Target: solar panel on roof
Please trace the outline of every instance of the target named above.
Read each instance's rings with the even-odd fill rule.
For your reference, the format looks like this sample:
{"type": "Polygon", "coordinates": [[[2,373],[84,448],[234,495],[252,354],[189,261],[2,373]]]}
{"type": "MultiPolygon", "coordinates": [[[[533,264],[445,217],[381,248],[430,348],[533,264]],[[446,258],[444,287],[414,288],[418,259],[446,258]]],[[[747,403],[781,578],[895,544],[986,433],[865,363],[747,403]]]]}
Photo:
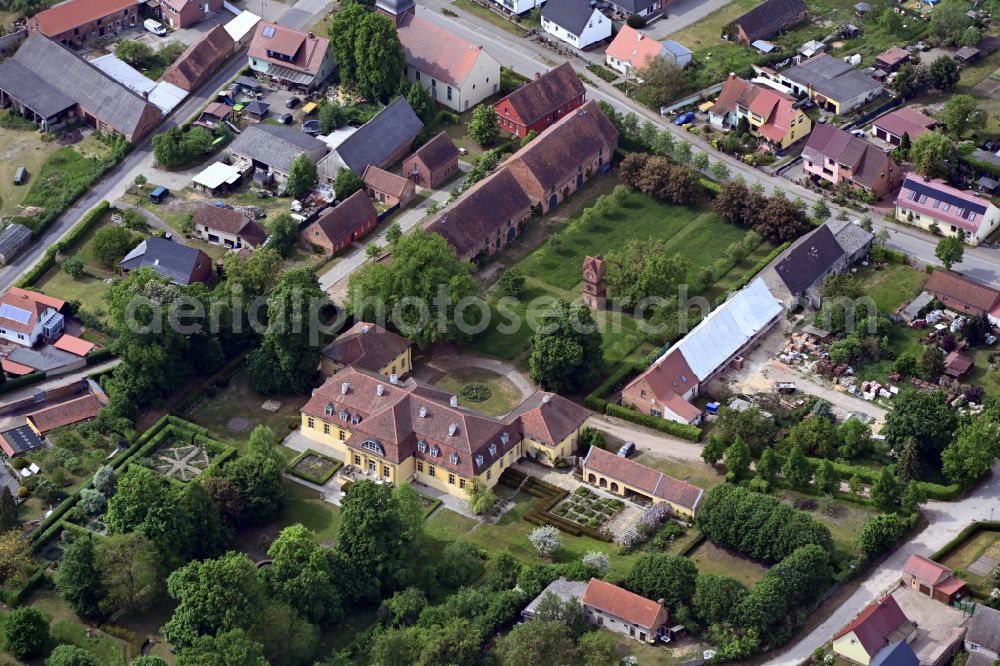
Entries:
{"type": "Polygon", "coordinates": [[[30,321],[31,315],[29,311],[7,304],[2,304],[0,307],[0,318],[4,318],[12,320],[22,324],[26,324],[30,321]]]}
{"type": "Polygon", "coordinates": [[[2,437],[5,439],[15,455],[22,454],[41,447],[43,443],[36,433],[27,426],[21,426],[21,427],[6,431],[2,433],[2,437]]]}
{"type": "Polygon", "coordinates": [[[265,38],[269,38],[273,37],[276,31],[273,26],[268,26],[263,29],[262,34],[265,38]]]}
{"type": "Polygon", "coordinates": [[[966,208],[972,212],[980,214],[986,214],[986,204],[977,204],[938,188],[931,184],[927,184],[914,179],[909,179],[906,185],[907,188],[913,190],[923,197],[930,197],[956,206],[960,208],[966,208]]]}

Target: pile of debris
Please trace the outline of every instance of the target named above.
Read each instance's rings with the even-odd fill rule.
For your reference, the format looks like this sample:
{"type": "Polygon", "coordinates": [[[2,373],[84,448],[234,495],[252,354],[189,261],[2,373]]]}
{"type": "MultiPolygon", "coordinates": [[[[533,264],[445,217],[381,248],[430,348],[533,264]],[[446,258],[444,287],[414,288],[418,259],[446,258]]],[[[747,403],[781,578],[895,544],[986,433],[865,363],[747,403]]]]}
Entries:
{"type": "Polygon", "coordinates": [[[871,401],[878,397],[885,398],[891,398],[899,393],[898,387],[873,381],[863,381],[859,388],[855,385],[850,386],[848,390],[853,394],[859,394],[866,400],[871,401]]]}
{"type": "Polygon", "coordinates": [[[262,208],[251,205],[232,206],[232,208],[236,211],[241,213],[252,220],[256,221],[265,217],[266,217],[266,211],[262,208]]]}

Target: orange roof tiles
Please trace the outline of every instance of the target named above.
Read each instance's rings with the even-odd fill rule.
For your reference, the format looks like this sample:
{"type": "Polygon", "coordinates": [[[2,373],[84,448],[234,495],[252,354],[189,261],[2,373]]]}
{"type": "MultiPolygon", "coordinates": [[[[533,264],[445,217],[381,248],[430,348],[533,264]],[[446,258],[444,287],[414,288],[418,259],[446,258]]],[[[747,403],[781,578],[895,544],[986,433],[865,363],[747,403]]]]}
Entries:
{"type": "Polygon", "coordinates": [[[80,356],[85,356],[97,346],[95,344],[74,336],[68,334],[64,334],[52,344],[55,348],[80,356]]]}
{"type": "Polygon", "coordinates": [[[9,374],[17,376],[21,376],[29,374],[35,371],[34,368],[4,358],[0,363],[2,365],[2,369],[9,374]]]}
{"type": "Polygon", "coordinates": [[[596,578],[592,578],[583,596],[582,603],[613,616],[651,630],[655,629],[658,624],[665,622],[666,618],[665,610],[662,604],[596,578]]]}
{"type": "Polygon", "coordinates": [[[582,464],[586,468],[605,475],[633,487],[654,497],[666,500],[694,511],[698,506],[703,495],[703,489],[674,478],[627,458],[621,457],[597,447],[591,447],[582,464]]]}
{"type": "Polygon", "coordinates": [[[42,34],[52,37],[73,29],[86,23],[100,19],[125,10],[136,5],[135,0],[68,0],[36,14],[33,18],[42,34]]]}
{"type": "Polygon", "coordinates": [[[640,68],[644,66],[647,60],[655,58],[661,54],[663,47],[661,43],[649,37],[640,31],[624,24],[607,49],[607,54],[623,62],[628,62],[635,68],[640,68]]]}
{"type": "Polygon", "coordinates": [[[261,21],[257,26],[248,51],[250,57],[314,75],[318,73],[330,46],[329,39],[314,36],[272,23],[261,21]],[[271,57],[267,51],[277,52],[292,57],[292,61],[271,57]],[[274,31],[272,37],[264,37],[264,31],[270,28],[274,31]]]}
{"type": "Polygon", "coordinates": [[[27,415],[26,419],[39,432],[43,435],[55,429],[95,418],[105,403],[101,396],[94,394],[89,394],[27,415]]]}
{"type": "Polygon", "coordinates": [[[34,330],[39,318],[49,307],[58,311],[65,305],[64,301],[47,296],[37,292],[21,289],[17,287],[13,287],[0,298],[0,305],[7,305],[30,313],[26,321],[0,317],[0,326],[21,333],[29,334],[34,330]]]}
{"type": "Polygon", "coordinates": [[[372,188],[378,192],[382,192],[389,194],[398,198],[402,198],[405,193],[408,184],[408,180],[403,177],[392,173],[373,165],[366,166],[366,168],[362,177],[363,182],[367,187],[372,188]]]}
{"type": "Polygon", "coordinates": [[[461,87],[470,73],[482,51],[482,47],[474,44],[441,27],[417,17],[413,14],[406,14],[398,19],[397,33],[404,50],[407,63],[411,66],[442,82],[461,87]]]}

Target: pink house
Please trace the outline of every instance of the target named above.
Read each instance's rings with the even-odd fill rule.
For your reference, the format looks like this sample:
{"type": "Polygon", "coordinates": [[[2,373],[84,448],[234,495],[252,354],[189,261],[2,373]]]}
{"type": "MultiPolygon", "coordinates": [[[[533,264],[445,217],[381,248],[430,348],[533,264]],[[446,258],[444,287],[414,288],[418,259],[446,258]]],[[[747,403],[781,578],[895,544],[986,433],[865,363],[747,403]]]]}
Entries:
{"type": "Polygon", "coordinates": [[[180,29],[188,27],[217,14],[223,10],[223,0],[163,0],[161,4],[161,14],[164,21],[173,29],[180,29]]]}
{"type": "Polygon", "coordinates": [[[904,174],[888,153],[841,129],[828,124],[818,124],[814,128],[803,151],[803,170],[812,180],[822,180],[835,185],[845,182],[874,194],[877,199],[881,199],[900,186],[904,174]]]}

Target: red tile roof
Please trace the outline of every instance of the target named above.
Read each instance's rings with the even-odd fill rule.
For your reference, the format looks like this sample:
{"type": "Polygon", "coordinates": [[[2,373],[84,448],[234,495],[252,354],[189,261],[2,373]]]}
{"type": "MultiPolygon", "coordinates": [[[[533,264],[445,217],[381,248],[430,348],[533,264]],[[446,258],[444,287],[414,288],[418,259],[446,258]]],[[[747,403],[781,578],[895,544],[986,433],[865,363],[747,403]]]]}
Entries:
{"type": "Polygon", "coordinates": [[[596,447],[591,447],[582,464],[586,469],[595,471],[638,489],[654,497],[666,500],[694,511],[698,506],[703,495],[703,489],[674,478],[634,461],[596,447]]]}
{"type": "Polygon", "coordinates": [[[976,315],[993,310],[1000,301],[1000,292],[988,286],[945,270],[935,270],[925,284],[923,290],[938,298],[948,308],[961,313],[967,312],[976,315]]]}
{"type": "Polygon", "coordinates": [[[314,75],[318,73],[330,46],[329,39],[310,35],[306,33],[265,21],[260,21],[257,26],[247,54],[254,58],[314,75]],[[269,50],[293,57],[292,62],[272,57],[267,54],[269,50]],[[269,28],[274,30],[273,36],[269,38],[264,36],[264,31],[269,28]]]}
{"type": "Polygon", "coordinates": [[[909,621],[900,608],[894,597],[888,596],[882,600],[874,602],[864,609],[861,613],[834,636],[834,641],[853,632],[869,656],[873,656],[880,650],[888,644],[888,639],[896,630],[909,621]]]}
{"type": "Polygon", "coordinates": [[[267,237],[267,232],[258,224],[239,211],[229,208],[207,204],[201,204],[196,209],[193,215],[193,223],[197,226],[207,226],[209,229],[240,237],[254,246],[260,245],[267,237]]]}
{"type": "Polygon", "coordinates": [[[445,29],[407,12],[397,20],[397,33],[404,50],[406,61],[410,66],[442,82],[458,87],[462,86],[478,60],[483,47],[461,38],[445,29]]]}
{"type": "Polygon", "coordinates": [[[85,356],[97,346],[95,344],[77,337],[65,333],[52,344],[56,348],[82,357],[85,356]]]}
{"type": "Polygon", "coordinates": [[[0,326],[20,333],[31,334],[38,322],[39,317],[49,308],[53,308],[58,311],[65,305],[64,301],[50,297],[40,293],[22,289],[17,287],[13,287],[0,298],[0,305],[7,305],[30,313],[26,321],[21,321],[0,316],[0,326]]]}
{"type": "Polygon", "coordinates": [[[46,36],[55,36],[87,23],[125,10],[136,5],[135,0],[68,0],[40,12],[33,17],[33,21],[37,21],[39,31],[46,36]]]}
{"type": "Polygon", "coordinates": [[[688,364],[683,354],[678,348],[660,359],[632,381],[626,388],[627,390],[637,383],[644,381],[649,385],[654,397],[668,407],[676,414],[690,421],[695,419],[702,413],[699,409],[686,401],[682,396],[696,386],[698,381],[696,376],[688,364]]]}
{"type": "Polygon", "coordinates": [[[199,87],[211,73],[233,53],[234,41],[223,25],[217,25],[201,39],[190,46],[163,74],[163,80],[173,84],[189,92],[199,87]]]}
{"type": "Polygon", "coordinates": [[[538,78],[523,85],[495,105],[500,110],[506,101],[511,105],[523,123],[529,126],[550,115],[585,94],[585,88],[570,63],[566,62],[538,78]]]}
{"type": "Polygon", "coordinates": [[[604,278],[605,274],[605,263],[602,256],[586,256],[583,265],[583,272],[585,273],[589,270],[593,272],[595,280],[600,280],[604,278]]]}
{"type": "Polygon", "coordinates": [[[510,414],[514,417],[520,417],[523,435],[545,444],[557,445],[582,426],[591,414],[589,410],[557,394],[537,391],[510,414]]]}
{"type": "Polygon", "coordinates": [[[328,209],[308,228],[311,229],[318,228],[334,246],[338,245],[344,238],[349,236],[373,217],[377,217],[377,212],[368,196],[363,190],[359,190],[336,206],[328,209]]]}
{"type": "Polygon", "coordinates": [[[648,60],[660,56],[663,52],[663,45],[642,32],[624,24],[608,47],[606,53],[620,61],[627,62],[634,68],[642,68],[648,60]]]}
{"type": "Polygon", "coordinates": [[[404,194],[409,181],[405,178],[392,173],[373,165],[368,165],[365,170],[362,179],[365,185],[379,192],[383,192],[391,195],[397,198],[401,198],[404,194]]]}
{"type": "Polygon", "coordinates": [[[880,128],[893,135],[901,137],[906,133],[912,140],[934,128],[937,124],[935,120],[910,107],[903,108],[893,111],[873,121],[875,127],[880,128]]]}
{"type": "Polygon", "coordinates": [[[747,81],[731,74],[724,84],[723,88],[710,112],[717,115],[724,115],[728,113],[735,113],[737,104],[766,120],[757,131],[771,141],[780,142],[788,132],[795,117],[794,98],[762,85],[747,81]]]}
{"type": "Polygon", "coordinates": [[[890,67],[892,67],[901,62],[908,59],[910,55],[907,51],[896,46],[893,46],[878,55],[876,61],[890,67]]]}
{"type": "Polygon", "coordinates": [[[55,429],[95,418],[105,402],[100,395],[93,394],[88,395],[46,408],[27,415],[26,419],[43,435],[55,429]]]}
{"type": "Polygon", "coordinates": [[[373,323],[359,321],[323,349],[322,355],[335,362],[377,372],[394,360],[412,344],[410,340],[373,323]]]}
{"type": "Polygon", "coordinates": [[[592,607],[603,612],[631,623],[648,629],[652,631],[660,624],[665,623],[667,615],[662,604],[596,578],[592,578],[581,601],[583,605],[592,607]]]}
{"type": "Polygon", "coordinates": [[[9,374],[17,376],[23,376],[35,372],[35,369],[29,366],[18,363],[4,358],[0,363],[2,365],[2,369],[9,374]]]}
{"type": "Polygon", "coordinates": [[[929,586],[937,587],[944,583],[954,576],[951,569],[920,555],[912,555],[904,565],[903,572],[914,577],[919,581],[929,586]]]}

